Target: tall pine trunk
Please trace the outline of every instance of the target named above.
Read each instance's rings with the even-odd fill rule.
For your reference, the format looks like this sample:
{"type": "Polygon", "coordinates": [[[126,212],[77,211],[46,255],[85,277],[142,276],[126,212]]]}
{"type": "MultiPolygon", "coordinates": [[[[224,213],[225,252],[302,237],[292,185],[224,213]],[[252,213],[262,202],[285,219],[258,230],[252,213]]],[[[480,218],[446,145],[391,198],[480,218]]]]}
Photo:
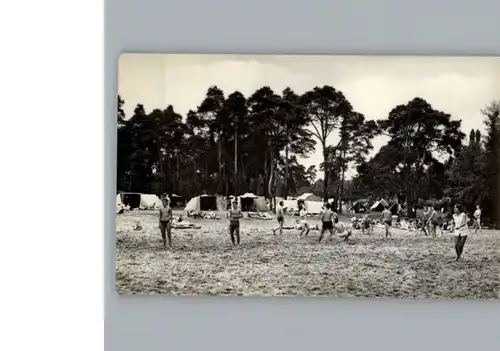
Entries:
{"type": "Polygon", "coordinates": [[[235,129],[235,133],[234,152],[234,196],[238,196],[238,147],[238,124],[236,123],[235,129]]]}
{"type": "Polygon", "coordinates": [[[270,198],[271,210],[271,211],[275,212],[274,195],[274,185],[273,187],[275,173],[274,166],[274,153],[275,152],[271,151],[270,158],[271,158],[270,165],[270,175],[268,185],[268,193],[270,198]]]}
{"type": "Polygon", "coordinates": [[[287,199],[288,193],[288,187],[289,169],[289,162],[288,155],[289,151],[288,146],[288,142],[285,147],[285,170],[284,189],[284,199],[287,199]]]}
{"type": "Polygon", "coordinates": [[[342,161],[341,165],[342,169],[341,178],[340,189],[339,204],[340,202],[339,209],[339,213],[342,213],[342,203],[344,196],[344,188],[345,170],[345,162],[344,164],[345,158],[345,151],[343,151],[342,161]]]}
{"type": "Polygon", "coordinates": [[[327,163],[328,159],[328,155],[325,142],[322,145],[323,151],[324,171],[323,190],[323,197],[325,202],[328,202],[328,184],[329,168],[327,163]]]}

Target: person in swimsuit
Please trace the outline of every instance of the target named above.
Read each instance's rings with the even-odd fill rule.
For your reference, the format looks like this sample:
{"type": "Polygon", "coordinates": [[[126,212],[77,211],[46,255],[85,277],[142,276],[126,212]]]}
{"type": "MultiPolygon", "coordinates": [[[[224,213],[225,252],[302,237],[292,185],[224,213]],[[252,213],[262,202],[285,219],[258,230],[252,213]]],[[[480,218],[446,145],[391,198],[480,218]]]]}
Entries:
{"type": "Polygon", "coordinates": [[[465,243],[467,239],[468,234],[467,221],[467,217],[463,210],[461,205],[457,204],[454,208],[452,228],[455,237],[454,241],[456,253],[457,254],[456,261],[458,261],[461,257],[465,243]]]}
{"type": "Polygon", "coordinates": [[[304,233],[305,231],[305,233],[304,237],[308,238],[307,237],[310,231],[310,227],[307,221],[307,212],[304,205],[300,205],[299,213],[301,220],[300,219],[300,224],[301,230],[298,236],[300,239],[304,233]]]}
{"type": "Polygon", "coordinates": [[[390,231],[392,224],[392,214],[390,210],[389,210],[387,206],[385,206],[384,210],[383,210],[381,218],[383,221],[383,222],[385,229],[385,238],[392,237],[391,230],[390,231]]]}
{"type": "Polygon", "coordinates": [[[334,233],[333,230],[333,225],[334,217],[336,217],[335,213],[331,210],[331,207],[329,203],[325,203],[325,212],[324,210],[321,216],[322,224],[322,228],[318,243],[323,239],[325,231],[328,230],[333,238],[334,233]]]}
{"type": "Polygon", "coordinates": [[[159,211],[159,227],[161,232],[164,250],[167,248],[167,237],[168,239],[169,248],[172,249],[172,238],[171,234],[172,218],[172,210],[170,206],[170,202],[169,198],[163,198],[162,201],[163,207],[159,211]]]}
{"type": "Polygon", "coordinates": [[[241,210],[239,209],[237,205],[238,205],[237,201],[233,201],[232,203],[232,207],[229,211],[228,210],[227,217],[229,224],[229,231],[231,238],[232,244],[235,245],[239,245],[240,243],[240,222],[239,220],[242,216],[241,210]],[[235,239],[236,236],[236,241],[235,239]]]}
{"type": "Polygon", "coordinates": [[[365,234],[365,230],[367,230],[367,234],[370,235],[373,233],[373,229],[372,222],[368,215],[368,214],[365,213],[363,216],[361,223],[361,229],[363,234],[365,234]]]}
{"type": "Polygon", "coordinates": [[[273,229],[273,235],[275,235],[277,230],[279,230],[279,233],[281,237],[283,233],[284,217],[284,202],[281,200],[276,208],[276,216],[278,223],[279,227],[275,229],[273,229]]]}
{"type": "Polygon", "coordinates": [[[344,239],[344,241],[348,241],[350,236],[352,235],[352,227],[341,222],[337,218],[336,222],[334,226],[335,230],[335,233],[340,237],[344,239]]]}
{"type": "Polygon", "coordinates": [[[430,209],[427,221],[423,224],[426,225],[429,230],[429,233],[433,236],[431,237],[436,238],[436,230],[438,222],[437,221],[437,217],[438,215],[436,209],[430,205],[429,209],[430,209]]]}
{"type": "Polygon", "coordinates": [[[476,204],[476,209],[473,215],[474,217],[474,224],[475,232],[476,234],[478,230],[482,232],[481,221],[481,213],[482,213],[479,203],[477,206],[476,204]]]}

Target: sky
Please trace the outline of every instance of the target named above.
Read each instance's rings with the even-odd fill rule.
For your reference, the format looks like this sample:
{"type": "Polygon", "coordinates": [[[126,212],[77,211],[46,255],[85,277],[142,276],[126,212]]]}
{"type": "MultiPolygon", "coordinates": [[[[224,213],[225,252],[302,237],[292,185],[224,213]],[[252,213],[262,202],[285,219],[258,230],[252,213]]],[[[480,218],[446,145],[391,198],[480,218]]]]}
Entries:
{"type": "MultiPolygon", "coordinates": [[[[451,114],[453,119],[462,120],[462,131],[467,135],[472,128],[484,131],[483,117],[480,110],[494,100],[500,100],[500,58],[407,56],[319,56],[245,55],[122,54],[119,59],[118,84],[118,93],[125,101],[124,109],[127,118],[131,117],[136,104],[143,104],[146,112],[171,105],[184,117],[190,109],[195,110],[204,98],[207,90],[211,86],[216,85],[228,95],[237,90],[248,97],[261,86],[269,86],[277,93],[281,93],[287,86],[299,94],[318,86],[329,85],[343,92],[356,111],[364,114],[367,119],[385,118],[396,105],[405,104],[417,96],[426,100],[436,109],[451,114]]],[[[317,147],[316,151],[306,159],[300,159],[300,163],[307,167],[311,165],[319,165],[322,161],[321,148],[317,147]]],[[[373,142],[373,156],[388,139],[379,136],[373,142]]],[[[338,139],[334,132],[327,141],[333,145],[338,139]]],[[[347,171],[348,179],[355,174],[355,169],[347,171]]]]}

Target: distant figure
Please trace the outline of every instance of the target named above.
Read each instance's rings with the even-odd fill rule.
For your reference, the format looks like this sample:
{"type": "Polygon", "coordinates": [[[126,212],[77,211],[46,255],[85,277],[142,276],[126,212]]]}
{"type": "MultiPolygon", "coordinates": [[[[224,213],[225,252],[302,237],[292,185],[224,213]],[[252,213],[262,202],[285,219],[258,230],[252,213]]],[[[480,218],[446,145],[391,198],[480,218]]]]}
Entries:
{"type": "Polygon", "coordinates": [[[366,230],[369,232],[366,234],[371,235],[373,232],[373,228],[372,221],[369,217],[368,214],[365,213],[362,218],[361,227],[362,233],[365,234],[365,230],[366,230]]]}
{"type": "Polygon", "coordinates": [[[240,219],[242,216],[241,210],[238,208],[238,204],[236,200],[232,202],[232,208],[228,211],[227,216],[227,217],[229,224],[229,232],[233,246],[235,245],[239,245],[240,243],[240,219]],[[236,241],[235,239],[236,236],[236,241]]]}
{"type": "Polygon", "coordinates": [[[279,234],[281,237],[283,233],[284,217],[284,204],[283,200],[280,200],[278,205],[276,208],[276,218],[278,222],[278,228],[274,229],[273,230],[273,235],[275,235],[276,231],[279,230],[279,234]]]}
{"type": "Polygon", "coordinates": [[[455,261],[458,261],[461,257],[465,243],[467,239],[468,234],[467,229],[467,217],[463,210],[461,205],[457,204],[454,208],[453,221],[452,227],[455,238],[454,243],[455,241],[455,248],[457,256],[455,261]]]}
{"type": "Polygon", "coordinates": [[[391,230],[390,231],[392,224],[392,214],[390,210],[389,210],[387,206],[385,206],[381,216],[385,229],[385,238],[392,237],[391,230]]]}
{"type": "Polygon", "coordinates": [[[476,234],[479,229],[482,233],[481,220],[481,216],[482,212],[479,203],[477,206],[476,204],[476,209],[473,215],[474,217],[474,224],[475,232],[476,234]]]}
{"type": "Polygon", "coordinates": [[[426,205],[422,214],[422,223],[421,227],[425,235],[428,235],[427,226],[427,224],[430,214],[429,208],[426,205]]]}
{"type": "Polygon", "coordinates": [[[308,238],[307,237],[310,231],[310,227],[307,221],[307,212],[304,205],[300,205],[299,215],[300,215],[301,220],[300,222],[301,226],[301,230],[298,237],[301,238],[303,233],[305,233],[304,237],[308,238]]]}
{"type": "Polygon", "coordinates": [[[167,247],[167,237],[168,239],[168,244],[170,249],[172,249],[172,238],[171,234],[172,218],[172,210],[170,206],[170,201],[168,197],[162,199],[163,208],[159,209],[159,226],[162,236],[163,246],[166,251],[167,247]]]}
{"type": "Polygon", "coordinates": [[[333,223],[335,216],[336,218],[335,214],[331,209],[331,207],[329,203],[325,203],[325,209],[323,212],[321,216],[322,224],[322,228],[318,243],[323,239],[325,231],[329,231],[332,237],[333,237],[334,233],[333,232],[333,223]]]}
{"type": "Polygon", "coordinates": [[[433,238],[436,238],[437,217],[438,216],[437,212],[434,207],[430,206],[429,209],[430,209],[428,217],[428,220],[423,224],[426,225],[429,230],[429,231],[433,238]]]}

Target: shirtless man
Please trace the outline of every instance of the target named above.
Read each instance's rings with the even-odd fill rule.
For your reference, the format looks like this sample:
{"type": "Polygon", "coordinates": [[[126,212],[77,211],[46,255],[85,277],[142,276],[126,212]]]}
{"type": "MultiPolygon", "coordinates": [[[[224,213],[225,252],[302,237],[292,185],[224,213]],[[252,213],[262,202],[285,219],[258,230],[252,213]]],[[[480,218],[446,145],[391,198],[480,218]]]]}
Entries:
{"type": "Polygon", "coordinates": [[[284,202],[281,200],[276,208],[276,216],[279,226],[278,228],[274,229],[273,230],[273,235],[275,235],[277,230],[279,230],[279,233],[281,237],[283,233],[284,217],[284,202]]]}
{"type": "Polygon", "coordinates": [[[322,224],[322,228],[318,243],[323,239],[325,231],[328,230],[333,238],[334,232],[333,233],[334,228],[333,223],[336,217],[336,214],[331,210],[331,206],[328,202],[326,205],[325,203],[325,212],[324,210],[321,216],[322,224]]]}
{"type": "Polygon", "coordinates": [[[385,238],[392,237],[392,235],[390,229],[392,225],[392,214],[388,207],[385,207],[382,213],[381,220],[382,218],[385,229],[385,238]]]}

